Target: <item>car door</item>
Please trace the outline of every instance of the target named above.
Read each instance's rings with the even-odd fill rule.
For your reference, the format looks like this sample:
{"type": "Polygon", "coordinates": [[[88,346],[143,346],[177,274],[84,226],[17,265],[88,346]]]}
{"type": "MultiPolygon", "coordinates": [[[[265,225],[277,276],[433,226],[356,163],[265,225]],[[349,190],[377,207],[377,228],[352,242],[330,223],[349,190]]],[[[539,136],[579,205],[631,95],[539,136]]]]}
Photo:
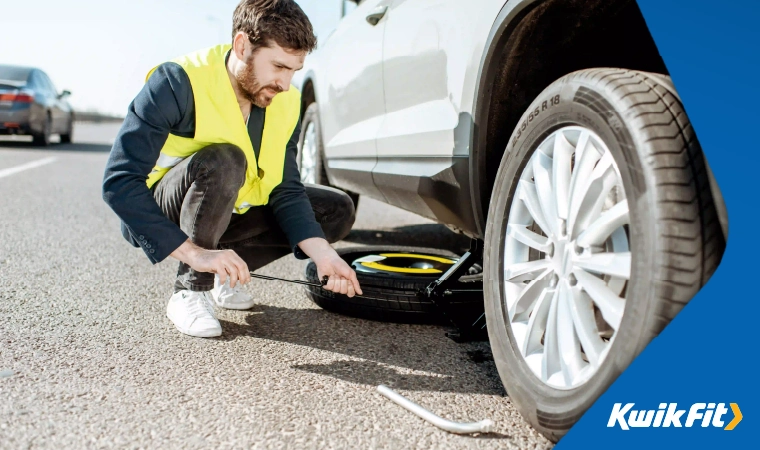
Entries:
{"type": "Polygon", "coordinates": [[[390,203],[446,223],[456,224],[458,218],[469,214],[468,165],[470,134],[473,124],[471,110],[473,90],[484,44],[494,20],[506,0],[394,0],[388,14],[383,46],[383,77],[386,114],[377,136],[377,163],[373,173],[374,182],[390,203]]]}
{"type": "Polygon", "coordinates": [[[374,188],[371,176],[376,160],[376,136],[385,112],[383,90],[382,49],[385,21],[382,13],[393,0],[364,0],[344,18],[319,50],[319,76],[316,81],[319,94],[318,99],[325,156],[331,183],[342,188],[379,198],[383,198],[374,188]]]}
{"type": "Polygon", "coordinates": [[[35,96],[35,101],[33,105],[33,109],[30,115],[30,124],[36,133],[40,133],[44,129],[47,113],[51,108],[52,99],[46,82],[40,70],[33,70],[30,75],[28,86],[33,89],[35,96]]]}
{"type": "Polygon", "coordinates": [[[35,117],[35,121],[38,123],[39,131],[41,131],[44,125],[48,111],[50,112],[51,124],[51,132],[55,132],[57,113],[55,109],[57,101],[55,94],[52,89],[47,77],[41,70],[35,70],[32,75],[34,81],[35,91],[35,96],[42,109],[35,117]]]}
{"type": "Polygon", "coordinates": [[[52,81],[47,74],[40,72],[47,88],[50,101],[50,108],[52,119],[52,131],[55,133],[60,133],[65,131],[68,126],[68,116],[65,105],[52,81]]]}

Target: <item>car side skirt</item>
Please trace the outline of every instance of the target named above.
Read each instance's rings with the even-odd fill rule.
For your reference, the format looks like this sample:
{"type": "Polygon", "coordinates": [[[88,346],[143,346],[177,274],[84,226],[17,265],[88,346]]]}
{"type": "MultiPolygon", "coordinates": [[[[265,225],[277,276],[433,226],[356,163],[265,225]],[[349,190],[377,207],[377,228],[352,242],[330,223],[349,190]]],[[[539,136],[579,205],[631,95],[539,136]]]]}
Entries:
{"type": "Polygon", "coordinates": [[[382,193],[386,202],[393,205],[458,229],[469,235],[477,237],[475,219],[472,213],[469,174],[469,156],[450,156],[448,157],[413,157],[379,158],[372,175],[375,185],[382,193]]]}

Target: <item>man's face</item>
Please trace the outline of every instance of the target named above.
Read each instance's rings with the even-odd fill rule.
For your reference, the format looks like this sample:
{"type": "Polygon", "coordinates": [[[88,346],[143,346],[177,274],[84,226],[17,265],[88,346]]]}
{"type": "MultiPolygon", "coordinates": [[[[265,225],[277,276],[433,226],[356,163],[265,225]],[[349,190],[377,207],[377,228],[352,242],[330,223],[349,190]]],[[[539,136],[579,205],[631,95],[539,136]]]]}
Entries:
{"type": "Polygon", "coordinates": [[[270,42],[268,47],[260,47],[252,54],[246,51],[248,57],[243,67],[236,75],[237,80],[241,93],[256,106],[266,108],[272,101],[275,95],[289,89],[294,73],[302,68],[306,54],[282,48],[276,42],[270,42]]]}

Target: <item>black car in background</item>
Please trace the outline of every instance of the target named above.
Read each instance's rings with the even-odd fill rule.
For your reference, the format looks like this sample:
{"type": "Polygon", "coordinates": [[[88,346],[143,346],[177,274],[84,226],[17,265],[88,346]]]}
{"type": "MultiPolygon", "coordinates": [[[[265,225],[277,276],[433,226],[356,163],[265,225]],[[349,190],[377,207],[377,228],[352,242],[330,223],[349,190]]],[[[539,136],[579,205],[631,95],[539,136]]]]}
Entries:
{"type": "Polygon", "coordinates": [[[36,68],[5,65],[0,65],[0,135],[16,134],[21,135],[32,135],[34,145],[49,145],[51,134],[59,134],[61,143],[71,142],[74,119],[74,111],[65,99],[71,93],[66,90],[59,93],[46,73],[36,68]]]}

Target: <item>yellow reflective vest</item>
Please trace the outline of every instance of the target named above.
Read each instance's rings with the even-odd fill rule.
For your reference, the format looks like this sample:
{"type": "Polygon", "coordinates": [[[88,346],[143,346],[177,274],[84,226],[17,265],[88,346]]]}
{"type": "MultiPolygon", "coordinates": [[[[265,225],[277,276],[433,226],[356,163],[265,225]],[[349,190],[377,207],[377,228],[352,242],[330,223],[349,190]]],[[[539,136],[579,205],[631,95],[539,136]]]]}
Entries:
{"type": "MultiPolygon", "coordinates": [[[[231,46],[227,44],[196,52],[173,60],[185,70],[192,86],[195,108],[195,134],[193,138],[186,138],[170,134],[152,171],[146,180],[149,189],[156,183],[173,167],[183,160],[208,145],[222,143],[232,144],[243,150],[247,160],[247,168],[245,182],[239,192],[233,212],[243,214],[252,206],[267,204],[271,192],[282,180],[287,144],[297,124],[300,113],[300,92],[293,87],[276,95],[267,109],[258,162],[255,155],[246,125],[226,70],[225,57],[231,46]]],[[[155,68],[147,74],[146,81],[153,72],[155,68]]]]}

